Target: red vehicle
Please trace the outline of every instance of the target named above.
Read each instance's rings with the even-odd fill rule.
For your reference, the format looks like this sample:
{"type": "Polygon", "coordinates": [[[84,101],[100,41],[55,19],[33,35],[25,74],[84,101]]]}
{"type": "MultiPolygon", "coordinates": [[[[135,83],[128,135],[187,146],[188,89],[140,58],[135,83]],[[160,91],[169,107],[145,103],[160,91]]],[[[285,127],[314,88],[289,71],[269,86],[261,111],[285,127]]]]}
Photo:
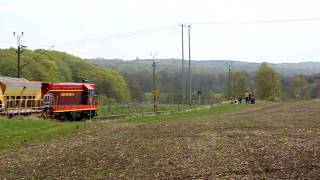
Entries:
{"type": "Polygon", "coordinates": [[[41,88],[44,101],[44,108],[45,106],[44,112],[47,116],[54,117],[62,120],[67,119],[74,119],[91,118],[97,115],[98,102],[94,93],[95,88],[95,84],[89,83],[65,83],[67,82],[60,83],[51,82],[47,83],[43,83],[41,88]]]}

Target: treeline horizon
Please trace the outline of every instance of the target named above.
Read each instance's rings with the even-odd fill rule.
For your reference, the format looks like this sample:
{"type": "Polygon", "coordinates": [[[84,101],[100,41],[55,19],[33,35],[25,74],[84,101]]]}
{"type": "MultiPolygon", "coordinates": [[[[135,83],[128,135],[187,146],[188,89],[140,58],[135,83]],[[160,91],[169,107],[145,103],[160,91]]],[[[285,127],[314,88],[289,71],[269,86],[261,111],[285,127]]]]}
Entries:
{"type": "MultiPolygon", "coordinates": [[[[274,67],[274,64],[264,63],[252,63],[234,62],[231,72],[231,95],[229,89],[228,72],[225,65],[226,62],[209,62],[193,62],[191,75],[192,85],[192,100],[198,101],[198,91],[201,91],[201,98],[203,103],[215,103],[233,97],[244,96],[245,92],[249,91],[254,92],[258,99],[281,100],[287,100],[310,99],[319,98],[320,86],[320,74],[310,74],[309,69],[312,64],[314,70],[320,72],[320,62],[318,66],[314,66],[313,63],[305,63],[305,69],[300,63],[298,67],[295,66],[290,69],[290,64],[285,64],[288,68],[282,68],[282,74],[279,67],[274,67]],[[262,95],[263,88],[258,87],[270,83],[270,81],[276,81],[269,85],[270,90],[278,93],[275,95],[262,95]],[[262,74],[260,80],[263,83],[258,84],[257,72],[261,66],[267,66],[270,72],[265,75],[262,74]],[[302,71],[308,71],[309,75],[301,74],[302,71]],[[274,76],[274,80],[264,76],[274,76]],[[299,69],[296,73],[292,73],[295,69],[299,69]]],[[[87,61],[118,71],[127,82],[133,101],[146,101],[150,100],[150,94],[152,87],[152,61],[148,60],[139,60],[131,61],[113,60],[91,59],[87,61]]],[[[156,69],[157,88],[159,92],[159,101],[163,103],[182,103],[182,87],[181,60],[172,60],[159,60],[156,69]]],[[[186,84],[185,82],[186,89],[185,94],[188,95],[188,85],[187,74],[185,74],[186,84]]],[[[185,72],[188,70],[186,66],[185,72]]]]}
{"type": "MultiPolygon", "coordinates": [[[[229,79],[228,72],[225,64],[229,61],[208,61],[194,62],[193,60],[191,77],[192,85],[192,98],[196,104],[199,97],[198,95],[201,91],[201,103],[208,104],[220,102],[231,97],[243,96],[248,91],[253,92],[258,99],[281,100],[313,99],[320,97],[320,74],[311,72],[320,72],[320,63],[301,63],[297,66],[290,66],[290,64],[280,68],[268,63],[255,63],[233,62],[231,73],[231,86],[229,91],[229,79]],[[259,73],[260,68],[266,72],[259,73]],[[304,74],[301,72],[307,72],[310,74],[304,74]]],[[[33,50],[24,49],[21,58],[21,77],[31,80],[46,81],[67,81],[80,82],[85,79],[97,84],[97,93],[103,96],[103,101],[116,102],[152,102],[151,92],[152,86],[152,61],[148,60],[125,61],[119,60],[89,59],[82,59],[64,52],[41,50],[43,49],[33,50]]],[[[158,60],[156,71],[156,80],[158,92],[158,99],[160,103],[182,103],[182,85],[181,60],[173,59],[167,60],[158,60]]],[[[16,49],[11,48],[9,49],[0,49],[0,76],[16,77],[17,69],[17,62],[16,49]]],[[[186,100],[188,100],[188,83],[187,74],[185,74],[185,88],[186,100]]],[[[187,60],[186,63],[185,72],[187,72],[187,60]]]]}

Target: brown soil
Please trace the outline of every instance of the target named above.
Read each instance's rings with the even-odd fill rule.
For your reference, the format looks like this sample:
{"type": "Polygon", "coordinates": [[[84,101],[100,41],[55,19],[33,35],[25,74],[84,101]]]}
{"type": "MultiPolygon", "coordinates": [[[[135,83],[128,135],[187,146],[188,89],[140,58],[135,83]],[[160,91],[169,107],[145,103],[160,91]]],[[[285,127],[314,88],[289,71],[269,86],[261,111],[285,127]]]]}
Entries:
{"type": "Polygon", "coordinates": [[[245,178],[254,179],[258,178],[287,179],[295,179],[299,178],[316,179],[320,177],[320,102],[300,102],[298,103],[278,103],[255,106],[251,108],[234,111],[217,115],[207,115],[181,121],[167,121],[155,123],[135,124],[117,124],[113,122],[92,122],[93,126],[70,136],[53,140],[47,143],[24,146],[18,149],[8,149],[1,152],[0,157],[0,179],[16,179],[21,178],[34,179],[188,179],[245,178]]]}

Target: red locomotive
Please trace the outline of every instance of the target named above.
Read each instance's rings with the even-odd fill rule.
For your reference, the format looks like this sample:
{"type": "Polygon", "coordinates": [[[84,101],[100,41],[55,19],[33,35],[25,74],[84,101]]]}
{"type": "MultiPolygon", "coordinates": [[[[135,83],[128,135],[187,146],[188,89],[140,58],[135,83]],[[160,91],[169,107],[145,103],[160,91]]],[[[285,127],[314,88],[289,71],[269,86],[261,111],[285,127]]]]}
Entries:
{"type": "Polygon", "coordinates": [[[51,82],[47,83],[42,83],[41,91],[43,96],[44,104],[44,114],[47,116],[54,117],[62,120],[67,119],[74,119],[91,118],[97,115],[98,102],[94,94],[95,84],[89,83],[64,83],[66,82],[60,83],[51,82]]]}

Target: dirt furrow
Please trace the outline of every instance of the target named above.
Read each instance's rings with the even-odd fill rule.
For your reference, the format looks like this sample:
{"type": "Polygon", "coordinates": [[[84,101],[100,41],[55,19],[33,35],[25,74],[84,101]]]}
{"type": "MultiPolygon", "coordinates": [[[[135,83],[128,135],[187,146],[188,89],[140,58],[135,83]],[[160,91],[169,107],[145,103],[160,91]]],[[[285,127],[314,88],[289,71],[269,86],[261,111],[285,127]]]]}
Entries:
{"type": "Polygon", "coordinates": [[[0,159],[0,178],[12,179],[21,178],[51,179],[55,178],[60,179],[157,179],[184,179],[219,178],[230,177],[239,178],[243,177],[254,178],[316,178],[320,176],[320,122],[320,102],[298,102],[296,103],[272,103],[246,109],[238,110],[213,116],[207,115],[185,121],[165,121],[156,123],[134,124],[124,124],[92,122],[96,124],[85,130],[64,138],[56,139],[50,142],[41,144],[24,146],[19,149],[8,149],[1,152],[0,159]]]}

